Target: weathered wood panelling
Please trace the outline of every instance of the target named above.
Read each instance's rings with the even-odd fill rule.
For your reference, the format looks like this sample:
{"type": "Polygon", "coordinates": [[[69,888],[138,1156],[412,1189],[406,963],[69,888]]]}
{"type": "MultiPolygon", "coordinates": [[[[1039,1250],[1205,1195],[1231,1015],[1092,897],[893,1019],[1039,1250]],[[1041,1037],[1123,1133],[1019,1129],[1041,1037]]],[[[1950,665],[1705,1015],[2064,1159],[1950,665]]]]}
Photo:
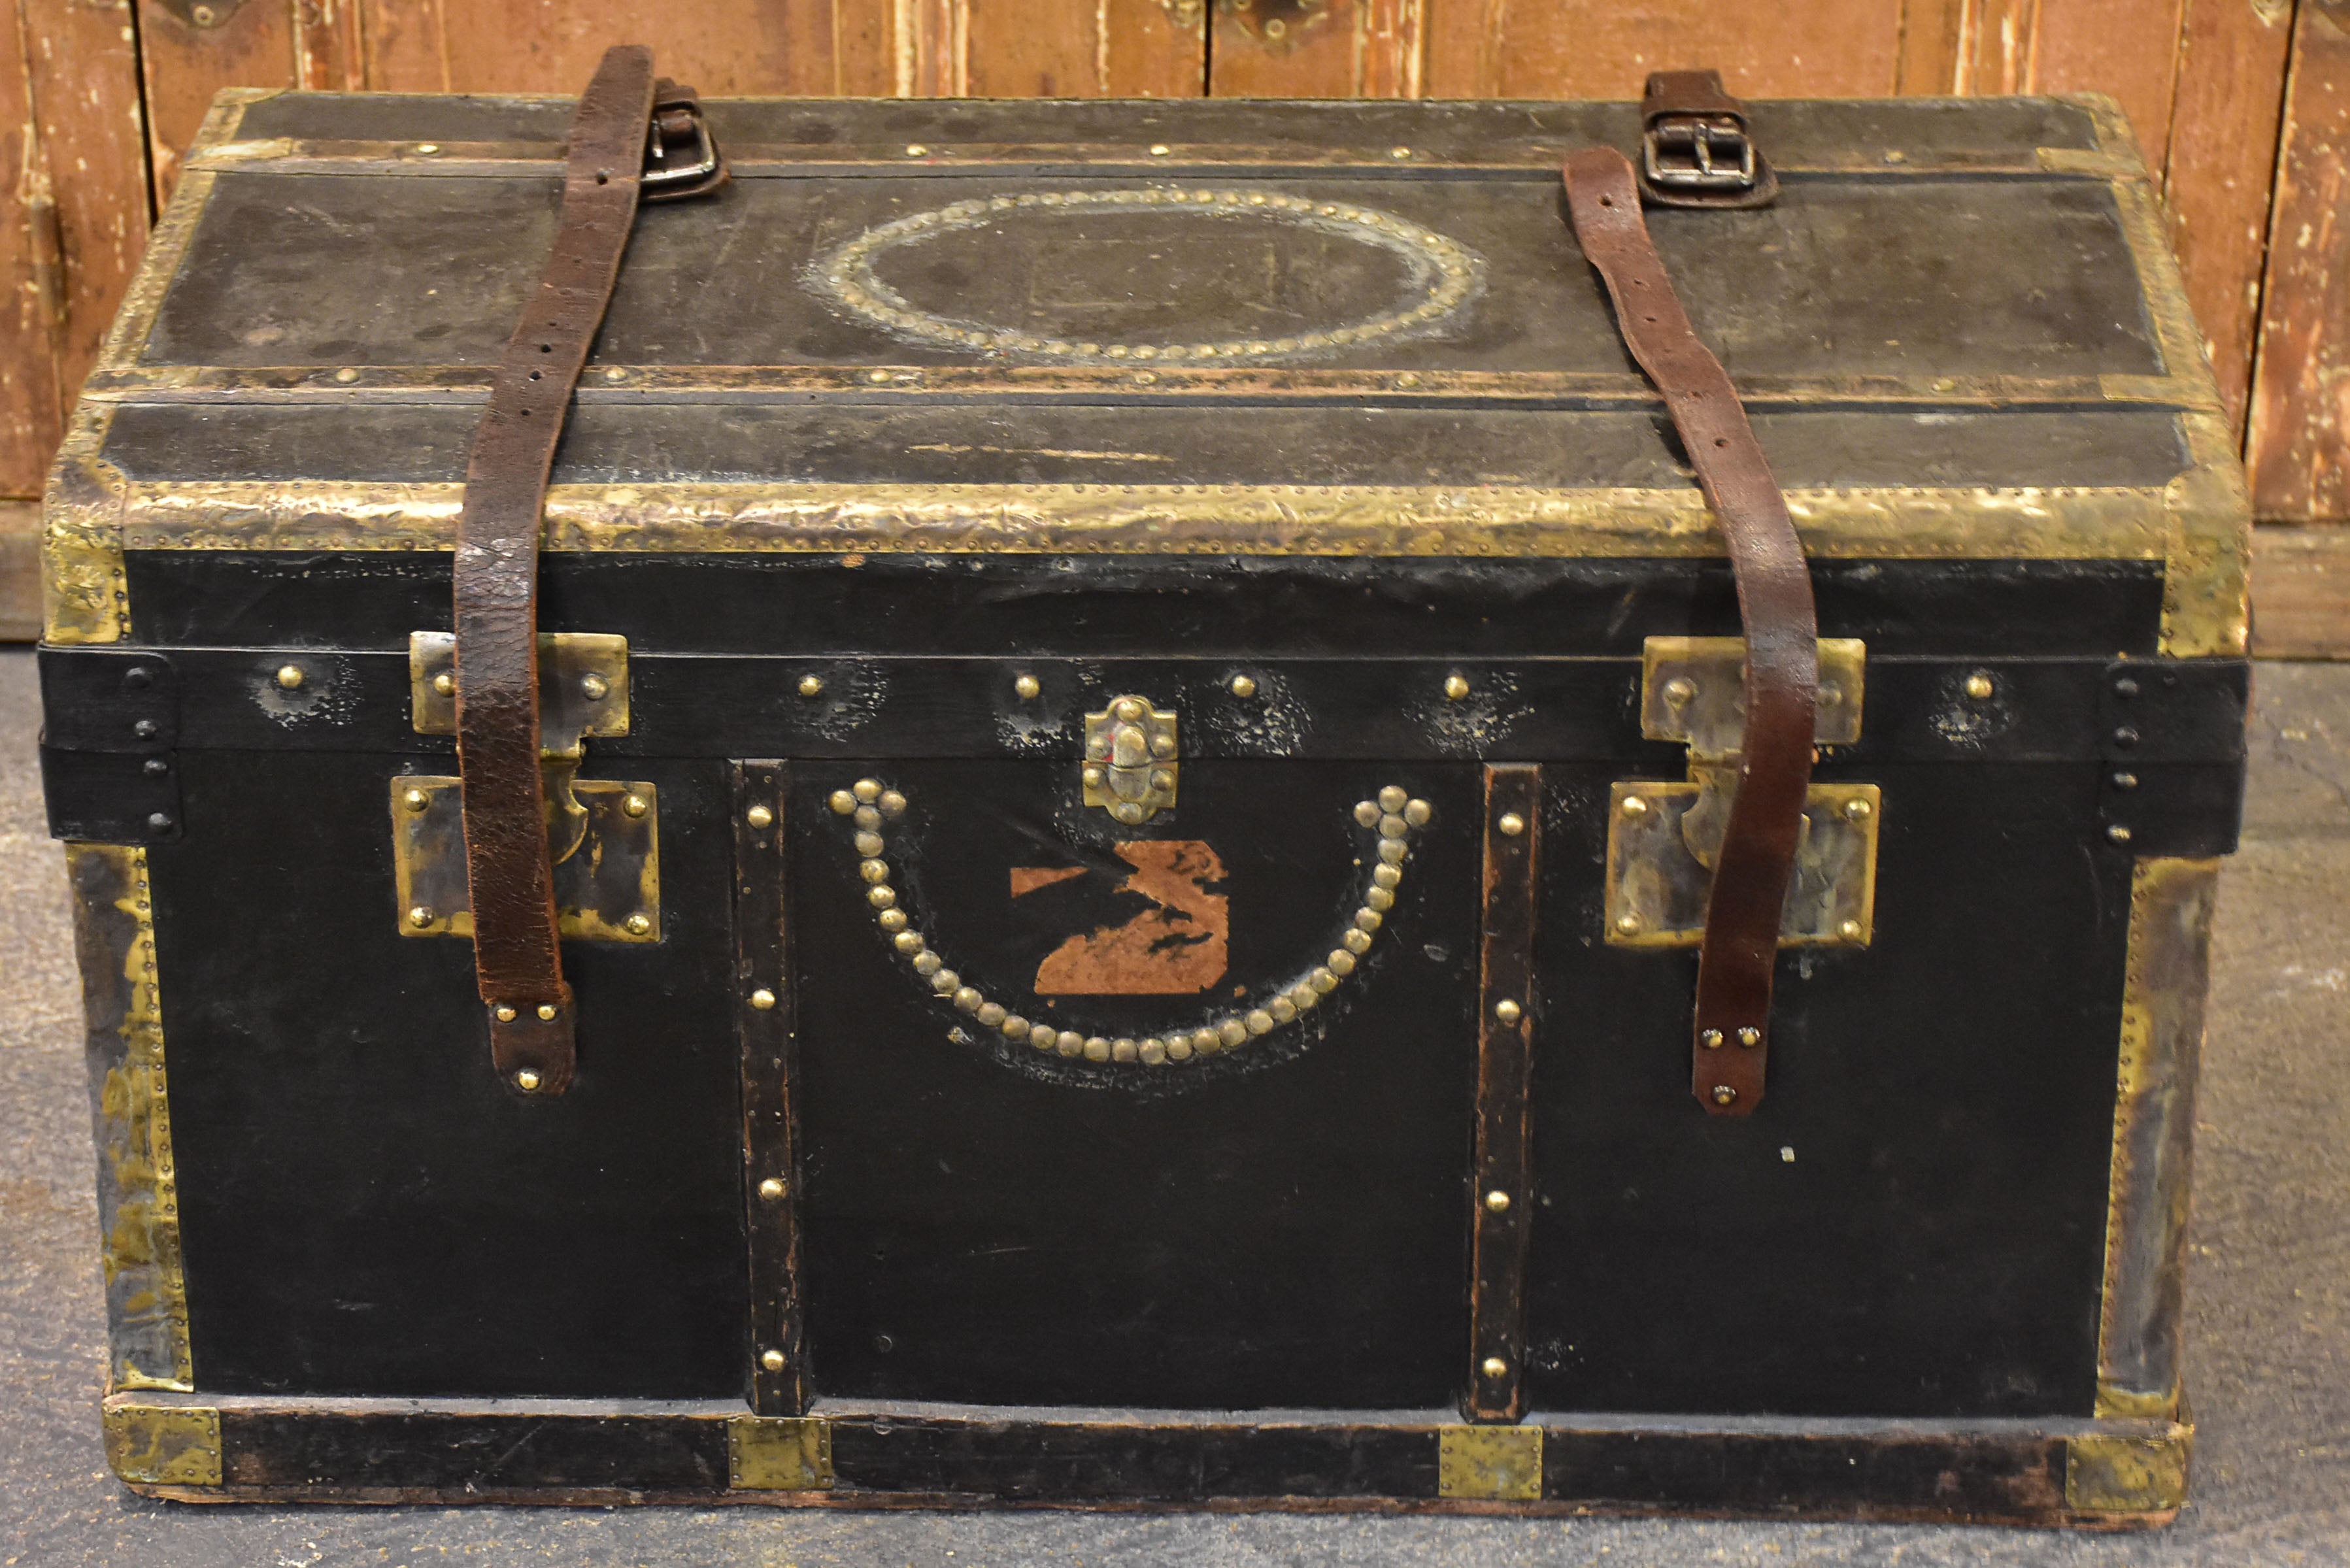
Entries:
{"type": "Polygon", "coordinates": [[[59,437],[57,362],[64,309],[62,265],[51,174],[35,130],[21,12],[12,8],[0,33],[0,161],[13,177],[5,223],[0,223],[0,284],[7,292],[0,309],[0,484],[20,493],[36,488],[47,452],[59,437]]]}
{"type": "Polygon", "coordinates": [[[1714,65],[1739,96],[1881,96],[1896,90],[1904,21],[1902,0],[1818,0],[1797,14],[1769,6],[1726,5],[1700,0],[1660,0],[1636,7],[1530,5],[1522,0],[1427,0],[1427,97],[1637,98],[1648,70],[1696,63],[1714,65]]]}
{"type": "Polygon", "coordinates": [[[2282,153],[2271,223],[2262,327],[2251,407],[2250,451],[2255,509],[2263,517],[2303,522],[2350,521],[2350,224],[2344,222],[2350,197],[2350,0],[2301,0],[2283,113],[2282,153]]]}

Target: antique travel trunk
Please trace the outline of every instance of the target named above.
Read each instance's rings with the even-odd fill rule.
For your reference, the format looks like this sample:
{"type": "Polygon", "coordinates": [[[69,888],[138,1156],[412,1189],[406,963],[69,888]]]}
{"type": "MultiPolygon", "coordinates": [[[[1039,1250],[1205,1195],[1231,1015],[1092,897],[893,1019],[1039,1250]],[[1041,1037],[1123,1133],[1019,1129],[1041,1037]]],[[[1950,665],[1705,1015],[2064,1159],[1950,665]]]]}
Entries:
{"type": "Polygon", "coordinates": [[[64,447],[47,502],[45,777],[78,911],[111,1324],[108,1451],[131,1486],[169,1498],[1708,1512],[2129,1525],[2177,1511],[2192,1438],[2179,1378],[2182,1239],[2213,881],[2241,815],[2247,506],[2231,439],[2130,132],[2104,99],[1667,104],[712,101],[704,110],[627,62],[621,132],[570,99],[230,93],[213,110],[64,447]]]}

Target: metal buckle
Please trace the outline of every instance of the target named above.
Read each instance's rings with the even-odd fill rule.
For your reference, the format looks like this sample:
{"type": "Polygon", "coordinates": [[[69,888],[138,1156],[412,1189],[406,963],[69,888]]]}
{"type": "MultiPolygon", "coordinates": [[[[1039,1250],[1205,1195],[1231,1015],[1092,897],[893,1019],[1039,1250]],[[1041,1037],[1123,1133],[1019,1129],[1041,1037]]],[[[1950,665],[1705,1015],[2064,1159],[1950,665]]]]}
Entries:
{"type": "Polygon", "coordinates": [[[1643,140],[1643,171],[1646,180],[1654,186],[1713,191],[1752,191],[1758,181],[1755,150],[1742,124],[1727,117],[1712,118],[1692,115],[1660,116],[1647,128],[1643,140]],[[1717,149],[1734,154],[1725,162],[1716,158],[1717,149]]]}
{"type": "Polygon", "coordinates": [[[648,130],[647,149],[639,192],[644,201],[673,200],[700,193],[723,182],[723,161],[699,103],[691,99],[656,104],[648,130]],[[685,163],[672,162],[671,144],[661,132],[665,117],[681,112],[687,117],[691,131],[692,161],[685,163]]]}

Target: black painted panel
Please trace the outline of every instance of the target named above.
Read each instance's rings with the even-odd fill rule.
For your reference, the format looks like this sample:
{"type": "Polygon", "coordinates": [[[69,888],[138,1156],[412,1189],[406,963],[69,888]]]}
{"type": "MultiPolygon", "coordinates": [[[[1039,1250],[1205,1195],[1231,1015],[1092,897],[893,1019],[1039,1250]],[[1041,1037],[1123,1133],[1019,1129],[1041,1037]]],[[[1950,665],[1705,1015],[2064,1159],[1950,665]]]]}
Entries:
{"type": "Polygon", "coordinates": [[[1605,946],[1598,898],[1610,776],[1604,769],[1548,769],[1534,1129],[1538,1195],[1530,1289],[1530,1382],[1541,1408],[1837,1414],[2088,1415],[2092,1404],[2131,855],[2095,833],[2097,769],[2074,766],[1887,767],[1857,773],[1885,788],[1872,948],[1782,957],[1768,1095],[1751,1117],[1710,1117],[1691,1097],[1690,1013],[1696,956],[1605,946]]]}
{"type": "Polygon", "coordinates": [[[1184,766],[1176,814],[1132,830],[1074,802],[1060,771],[1030,763],[905,763],[872,770],[912,802],[889,848],[902,906],[963,981],[1029,1017],[1052,1017],[1082,1033],[1139,1037],[1252,1004],[1322,961],[1360,900],[1369,836],[1351,817],[1353,804],[1391,782],[1425,794],[1437,812],[1371,955],[1323,1006],[1232,1053],[1183,1065],[1090,1064],[1007,1043],[940,1001],[889,948],[864,901],[847,822],[825,809],[825,794],[859,775],[836,763],[797,768],[792,917],[797,923],[806,1334],[818,1396],[1184,1407],[1425,1407],[1451,1401],[1465,1341],[1468,1147],[1475,1057],[1477,771],[1470,767],[1213,763],[1184,766]],[[1110,845],[1166,836],[1203,840],[1222,860],[1230,925],[1228,969],[1210,994],[1036,998],[1039,962],[1066,940],[1145,912],[1110,845]],[[1090,867],[1091,875],[1012,898],[1009,871],[1027,866],[1090,867]]]}
{"type": "Polygon", "coordinates": [[[660,789],[664,941],[650,946],[566,943],[565,968],[580,998],[580,1075],[562,1098],[526,1101],[493,1075],[468,941],[400,936],[390,865],[389,782],[397,759],[366,755],[193,753],[180,757],[191,829],[184,843],[150,849],[194,1365],[200,1391],[430,1396],[508,1394],[707,1398],[740,1392],[744,1316],[737,1089],[728,969],[729,849],[723,772],[717,764],[647,763],[639,773],[660,789]]]}

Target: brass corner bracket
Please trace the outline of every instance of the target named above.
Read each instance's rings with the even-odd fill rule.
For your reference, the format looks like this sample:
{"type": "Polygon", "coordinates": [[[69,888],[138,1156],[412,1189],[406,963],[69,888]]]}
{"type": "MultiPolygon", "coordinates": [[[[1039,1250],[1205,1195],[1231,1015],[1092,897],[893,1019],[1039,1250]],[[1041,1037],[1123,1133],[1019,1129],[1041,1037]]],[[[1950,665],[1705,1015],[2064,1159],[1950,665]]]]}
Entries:
{"type": "Polygon", "coordinates": [[[730,1488],[733,1490],[801,1491],[828,1490],[834,1485],[830,1423],[821,1417],[767,1417],[744,1415],[727,1417],[730,1488]]]}
{"type": "Polygon", "coordinates": [[[2191,1425],[2177,1424],[2165,1432],[2141,1437],[2103,1432],[2078,1436],[2066,1439],[2064,1485],[2067,1508],[2084,1513],[2168,1514],[2185,1504],[2195,1434],[2191,1425]]]}
{"type": "Polygon", "coordinates": [[[109,1466],[122,1480],[134,1484],[183,1487],[217,1487],[224,1483],[221,1419],[216,1408],[186,1405],[138,1402],[116,1397],[102,1407],[103,1441],[109,1466]]]}

